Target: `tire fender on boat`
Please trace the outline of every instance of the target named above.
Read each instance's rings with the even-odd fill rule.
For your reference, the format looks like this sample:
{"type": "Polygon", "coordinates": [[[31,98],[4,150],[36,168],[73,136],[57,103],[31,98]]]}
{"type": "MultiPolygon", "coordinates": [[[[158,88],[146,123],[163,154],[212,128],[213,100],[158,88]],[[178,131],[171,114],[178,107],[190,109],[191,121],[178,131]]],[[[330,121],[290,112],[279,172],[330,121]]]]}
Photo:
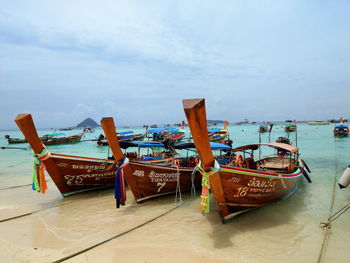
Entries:
{"type": "Polygon", "coordinates": [[[338,183],[338,184],[340,188],[341,189],[346,188],[350,183],[350,164],[345,170],[338,183]]]}
{"type": "Polygon", "coordinates": [[[311,173],[311,171],[306,163],[302,158],[301,161],[303,165],[304,168],[310,173],[311,173]]]}
{"type": "Polygon", "coordinates": [[[312,183],[312,181],[310,177],[303,167],[300,166],[299,168],[302,173],[306,179],[309,183],[312,183]]]}

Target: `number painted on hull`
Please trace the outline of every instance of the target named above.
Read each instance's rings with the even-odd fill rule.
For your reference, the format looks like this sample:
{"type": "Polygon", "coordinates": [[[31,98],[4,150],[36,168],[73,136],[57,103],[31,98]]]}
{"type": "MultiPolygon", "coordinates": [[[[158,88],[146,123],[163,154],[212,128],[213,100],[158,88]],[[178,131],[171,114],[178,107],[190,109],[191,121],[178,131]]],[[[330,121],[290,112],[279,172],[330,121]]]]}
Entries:
{"type": "Polygon", "coordinates": [[[243,197],[247,195],[248,191],[249,188],[247,187],[241,187],[236,190],[238,190],[236,194],[235,193],[234,197],[243,197]]]}
{"type": "Polygon", "coordinates": [[[159,187],[157,192],[160,192],[162,188],[166,185],[166,182],[161,183],[159,182],[158,181],[157,186],[161,186],[159,187]]]}

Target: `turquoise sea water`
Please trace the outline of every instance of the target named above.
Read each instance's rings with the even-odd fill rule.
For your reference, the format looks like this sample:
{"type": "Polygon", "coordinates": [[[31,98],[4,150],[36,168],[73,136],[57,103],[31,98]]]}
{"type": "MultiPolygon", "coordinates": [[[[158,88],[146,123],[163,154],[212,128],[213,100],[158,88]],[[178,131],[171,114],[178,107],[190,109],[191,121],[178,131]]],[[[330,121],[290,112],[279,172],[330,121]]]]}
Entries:
{"type": "MultiPolygon", "coordinates": [[[[244,219],[258,222],[262,218],[268,218],[277,222],[282,219],[288,225],[295,226],[293,238],[296,236],[296,245],[301,244],[313,236],[317,237],[317,242],[311,246],[310,251],[314,254],[313,258],[316,258],[321,246],[323,234],[323,230],[318,227],[319,221],[325,221],[329,216],[333,193],[335,198],[333,212],[337,210],[350,201],[350,188],[341,190],[337,186],[333,192],[334,182],[338,180],[346,166],[350,164],[350,138],[335,138],[332,131],[334,125],[320,126],[313,126],[305,124],[298,124],[298,143],[301,155],[311,169],[312,184],[308,184],[306,180],[302,180],[295,194],[287,199],[267,207],[259,209],[241,216],[231,224],[231,228],[239,222],[243,224],[244,219]]],[[[31,178],[33,159],[31,150],[0,149],[0,189],[32,183],[31,178]]],[[[349,258],[350,252],[344,251],[340,244],[350,244],[350,209],[335,222],[342,230],[331,236],[325,257],[331,259],[337,259],[337,261],[324,261],[328,262],[348,262],[342,257],[342,253],[349,258]]],[[[97,146],[96,141],[85,141],[80,143],[48,146],[49,151],[56,153],[103,158],[107,157],[108,147],[97,146]]],[[[241,125],[239,126],[229,126],[230,136],[234,143],[234,147],[246,144],[259,142],[258,125],[241,125]]],[[[15,144],[9,145],[4,138],[4,134],[22,138],[20,131],[0,131],[0,146],[17,147],[28,147],[28,144],[15,144]]],[[[270,140],[274,141],[281,136],[286,136],[282,125],[275,125],[271,133],[270,140]]],[[[93,133],[87,133],[83,140],[95,139],[103,132],[100,128],[93,133]]],[[[80,129],[70,131],[64,131],[65,135],[71,135],[80,132],[80,129]]],[[[39,135],[53,132],[51,130],[38,130],[39,135]]],[[[262,142],[270,141],[266,132],[262,137],[262,142]]],[[[291,132],[290,138],[295,145],[295,133],[291,132]]],[[[143,133],[144,129],[134,129],[135,133],[143,133]]],[[[277,246],[274,242],[282,242],[273,240],[272,243],[277,246]]],[[[56,188],[50,191],[58,191],[56,188]]],[[[216,221],[219,217],[214,217],[216,221]]]]}
{"type": "MultiPolygon", "coordinates": [[[[319,126],[315,126],[304,124],[298,124],[297,143],[300,149],[301,156],[307,163],[312,171],[311,175],[313,182],[312,186],[305,183],[301,185],[302,192],[301,196],[308,195],[317,194],[318,200],[323,199],[323,192],[330,189],[336,170],[338,171],[337,176],[341,175],[342,171],[350,162],[350,137],[346,138],[335,138],[332,133],[333,125],[319,126]],[[318,191],[303,189],[316,187],[318,191]]],[[[11,147],[26,147],[28,150],[4,149],[0,149],[0,165],[1,167],[0,176],[6,176],[16,177],[16,181],[30,182],[29,172],[33,163],[32,151],[28,144],[8,144],[4,137],[7,134],[14,138],[24,138],[20,131],[0,131],[0,146],[11,147]]],[[[48,146],[49,151],[56,153],[101,158],[106,158],[110,149],[106,146],[97,146],[96,141],[83,141],[94,139],[103,133],[102,129],[96,129],[94,133],[86,133],[82,139],[82,142],[71,144],[65,144],[48,146]]],[[[229,127],[230,133],[230,137],[233,141],[233,147],[237,147],[241,145],[259,142],[258,125],[239,125],[229,127]]],[[[296,140],[295,132],[288,133],[284,132],[283,125],[274,125],[270,138],[268,133],[261,134],[261,142],[275,141],[280,136],[289,137],[295,146],[296,140]]],[[[73,130],[69,131],[63,131],[64,135],[67,136],[79,133],[81,130],[73,130]]],[[[51,130],[38,130],[39,136],[54,132],[51,130]]],[[[143,133],[144,129],[134,129],[135,133],[143,133]]],[[[320,202],[314,202],[316,211],[320,202]]],[[[186,126],[186,138],[189,134],[189,130],[186,126]]],[[[186,151],[180,151],[180,154],[185,155],[186,151]]],[[[11,179],[5,185],[11,185],[11,179]]]]}

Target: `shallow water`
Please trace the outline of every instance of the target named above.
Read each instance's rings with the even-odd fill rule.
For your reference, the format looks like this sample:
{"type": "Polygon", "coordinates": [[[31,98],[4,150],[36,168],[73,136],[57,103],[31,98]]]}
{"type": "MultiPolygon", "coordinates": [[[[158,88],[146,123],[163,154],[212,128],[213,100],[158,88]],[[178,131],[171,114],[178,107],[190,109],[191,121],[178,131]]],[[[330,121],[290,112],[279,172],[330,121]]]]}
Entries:
{"type": "MultiPolygon", "coordinates": [[[[200,213],[200,201],[198,197],[190,202],[191,197],[185,194],[185,202],[189,203],[170,211],[175,207],[173,195],[149,201],[143,204],[136,204],[129,191],[126,208],[115,209],[112,190],[81,194],[63,199],[54,185],[49,180],[49,189],[46,195],[40,195],[30,189],[33,159],[31,150],[0,149],[0,232],[1,256],[9,262],[48,262],[60,259],[115,236],[121,235],[84,253],[71,258],[66,262],[94,262],[101,258],[106,262],[177,262],[181,261],[202,262],[318,262],[320,252],[326,230],[320,227],[319,223],[329,217],[333,192],[335,197],[333,213],[350,201],[350,189],[339,190],[338,187],[333,191],[334,182],[338,180],[344,169],[350,162],[350,138],[334,138],[332,131],[333,126],[312,126],[305,124],[298,124],[298,144],[302,157],[311,169],[312,185],[302,180],[296,193],[289,198],[275,204],[246,213],[225,224],[222,224],[213,201],[210,213],[203,217],[200,213]],[[5,219],[33,212],[34,213],[16,219],[4,221],[5,219]],[[141,226],[127,233],[123,233],[140,225],[141,226]],[[155,221],[147,222],[159,216],[155,221]],[[169,210],[169,214],[161,215],[169,210]]],[[[332,223],[321,262],[349,262],[350,251],[347,247],[350,241],[350,210],[332,223]]],[[[49,152],[105,158],[108,153],[108,147],[98,147],[95,141],[86,141],[81,143],[52,146],[48,146],[49,152]]],[[[257,125],[230,126],[230,137],[234,142],[234,146],[259,142],[257,125]]],[[[13,137],[21,137],[20,132],[8,131],[0,131],[0,146],[19,147],[27,147],[27,144],[8,145],[3,136],[8,133],[13,137]]],[[[278,136],[286,136],[281,125],[275,125],[270,137],[273,142],[278,136]]],[[[95,133],[85,135],[85,140],[97,138],[102,131],[96,129],[95,133]]],[[[263,143],[269,140],[267,133],[262,135],[263,143]]],[[[81,131],[74,130],[63,133],[70,135],[81,131]]],[[[41,130],[38,135],[53,132],[48,130],[41,130]]],[[[290,133],[290,138],[295,142],[294,133],[290,133]]]]}

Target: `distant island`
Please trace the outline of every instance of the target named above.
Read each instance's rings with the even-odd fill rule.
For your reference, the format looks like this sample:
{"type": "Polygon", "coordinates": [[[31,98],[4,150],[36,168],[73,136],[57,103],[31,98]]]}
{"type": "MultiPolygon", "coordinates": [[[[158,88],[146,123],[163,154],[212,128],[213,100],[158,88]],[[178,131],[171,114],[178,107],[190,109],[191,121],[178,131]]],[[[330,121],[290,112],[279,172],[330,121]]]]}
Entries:
{"type": "Polygon", "coordinates": [[[77,125],[76,127],[81,128],[89,127],[94,128],[99,127],[101,126],[97,124],[96,121],[95,122],[92,118],[88,118],[86,119],[77,125]]]}

